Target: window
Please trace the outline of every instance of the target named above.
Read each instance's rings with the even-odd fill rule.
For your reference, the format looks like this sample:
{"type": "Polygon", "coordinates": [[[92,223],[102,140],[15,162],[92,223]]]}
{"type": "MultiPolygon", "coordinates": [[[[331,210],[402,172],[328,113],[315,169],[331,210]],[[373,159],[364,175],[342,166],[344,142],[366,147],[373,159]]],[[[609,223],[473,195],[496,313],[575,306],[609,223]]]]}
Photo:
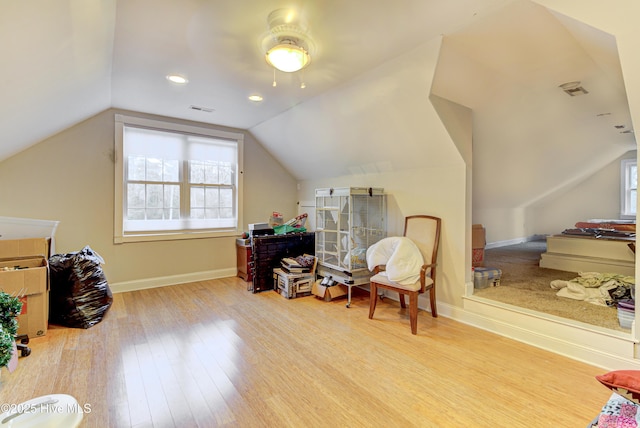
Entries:
{"type": "Polygon", "coordinates": [[[623,159],[621,162],[621,218],[636,218],[637,196],[637,159],[623,159]]]}
{"type": "Polygon", "coordinates": [[[114,243],[141,241],[236,235],[241,227],[242,158],[243,134],[124,116],[116,115],[115,145],[116,153],[115,180],[115,220],[114,243]]]}

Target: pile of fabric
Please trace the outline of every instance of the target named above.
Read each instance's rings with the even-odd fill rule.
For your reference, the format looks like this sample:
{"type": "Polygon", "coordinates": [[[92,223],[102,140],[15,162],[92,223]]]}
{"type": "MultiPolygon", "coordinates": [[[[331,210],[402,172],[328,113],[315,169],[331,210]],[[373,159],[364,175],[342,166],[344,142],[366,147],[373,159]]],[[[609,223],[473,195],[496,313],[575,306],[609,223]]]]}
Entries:
{"type": "Polygon", "coordinates": [[[410,238],[404,237],[387,237],[370,246],[366,252],[367,267],[372,272],[376,266],[386,266],[386,270],[380,273],[387,276],[390,281],[405,285],[409,285],[419,281],[421,268],[424,263],[423,257],[420,251],[416,245],[410,238]]]}
{"type": "Polygon", "coordinates": [[[558,296],[584,301],[598,305],[609,306],[616,306],[620,300],[632,298],[632,290],[635,285],[635,277],[609,273],[587,272],[581,272],[578,277],[568,281],[562,280],[555,280],[551,282],[551,288],[559,290],[556,294],[558,296]]]}

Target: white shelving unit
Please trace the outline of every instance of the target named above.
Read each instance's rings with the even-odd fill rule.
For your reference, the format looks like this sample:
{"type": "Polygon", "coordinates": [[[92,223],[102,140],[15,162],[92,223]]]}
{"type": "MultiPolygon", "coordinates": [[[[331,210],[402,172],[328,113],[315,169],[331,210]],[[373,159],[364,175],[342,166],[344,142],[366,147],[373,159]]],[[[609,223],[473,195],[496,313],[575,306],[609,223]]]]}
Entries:
{"type": "Polygon", "coordinates": [[[315,195],[316,203],[316,231],[315,242],[318,261],[317,273],[319,277],[328,277],[348,287],[348,308],[351,302],[351,286],[368,284],[372,273],[367,269],[366,256],[367,248],[386,236],[386,198],[382,188],[345,187],[316,189],[315,195]]]}

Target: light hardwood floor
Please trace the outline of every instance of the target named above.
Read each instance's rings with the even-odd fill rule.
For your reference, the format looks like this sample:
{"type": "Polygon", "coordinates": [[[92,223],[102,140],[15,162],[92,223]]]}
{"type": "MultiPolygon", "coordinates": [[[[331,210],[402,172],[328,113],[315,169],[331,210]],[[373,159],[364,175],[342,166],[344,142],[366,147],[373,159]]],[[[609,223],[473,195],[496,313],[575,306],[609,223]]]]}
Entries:
{"type": "Polygon", "coordinates": [[[46,336],[31,340],[32,355],[21,358],[18,369],[12,373],[3,368],[0,378],[0,403],[18,403],[38,396],[55,393],[69,394],[92,410],[84,416],[82,427],[424,427],[585,427],[611,395],[593,377],[605,371],[441,317],[436,319],[420,310],[417,337],[410,333],[408,314],[400,310],[397,303],[387,299],[378,303],[374,320],[368,320],[368,293],[355,289],[351,308],[347,309],[344,300],[325,302],[309,297],[288,300],[274,292],[248,293],[244,282],[236,277],[113,295],[114,304],[102,322],[87,330],[51,326],[46,336]]]}

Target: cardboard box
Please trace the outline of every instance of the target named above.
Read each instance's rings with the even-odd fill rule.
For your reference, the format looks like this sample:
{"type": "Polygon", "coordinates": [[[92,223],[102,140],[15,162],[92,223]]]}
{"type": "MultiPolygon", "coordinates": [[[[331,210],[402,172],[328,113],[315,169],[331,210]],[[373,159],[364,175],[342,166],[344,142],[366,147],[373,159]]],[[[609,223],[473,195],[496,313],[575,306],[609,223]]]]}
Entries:
{"type": "Polygon", "coordinates": [[[17,318],[18,324],[18,335],[27,335],[31,338],[45,335],[48,327],[49,293],[49,275],[47,259],[43,256],[25,256],[25,257],[0,258],[0,290],[8,294],[20,297],[23,304],[22,311],[17,318]]]}
{"type": "Polygon", "coordinates": [[[474,267],[483,266],[484,262],[484,254],[486,243],[486,231],[483,225],[479,224],[473,224],[472,227],[472,266],[474,267]]]}
{"type": "Polygon", "coordinates": [[[331,286],[327,286],[321,285],[321,278],[313,283],[312,289],[311,293],[318,298],[322,299],[326,301],[330,301],[347,295],[348,289],[346,285],[339,283],[331,286]]]}
{"type": "Polygon", "coordinates": [[[25,238],[27,239],[4,240],[0,240],[0,258],[7,258],[33,256],[42,256],[48,260],[50,256],[50,252],[51,238],[25,238]]]}

